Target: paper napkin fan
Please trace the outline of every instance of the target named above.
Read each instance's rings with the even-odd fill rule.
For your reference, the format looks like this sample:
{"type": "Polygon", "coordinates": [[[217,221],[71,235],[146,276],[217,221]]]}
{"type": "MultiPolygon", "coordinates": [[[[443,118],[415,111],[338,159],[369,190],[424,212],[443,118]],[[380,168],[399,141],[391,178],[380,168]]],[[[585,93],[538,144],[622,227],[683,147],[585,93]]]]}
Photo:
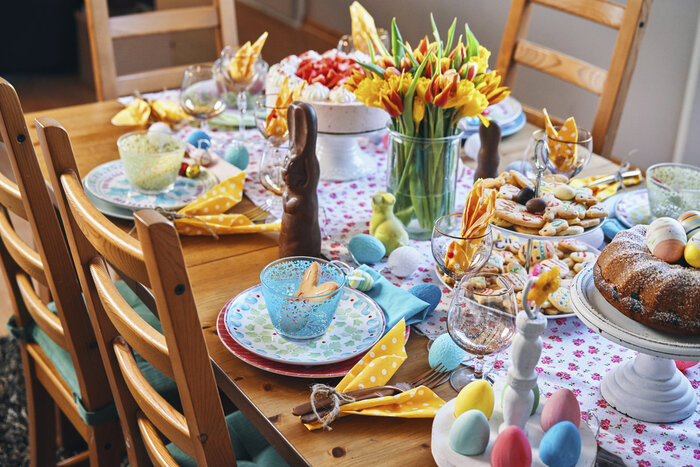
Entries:
{"type": "Polygon", "coordinates": [[[145,126],[152,118],[156,120],[171,124],[192,119],[186,114],[177,103],[168,101],[161,100],[149,101],[143,98],[137,97],[129,104],[111,119],[111,123],[116,126],[145,126]]]}
{"type": "MultiPolygon", "coordinates": [[[[407,357],[405,349],[405,321],[401,320],[349,371],[336,387],[337,391],[342,393],[354,390],[379,386],[387,384],[391,378],[407,357]]],[[[431,390],[423,386],[419,387],[391,396],[369,399],[340,406],[340,417],[349,414],[406,418],[433,418],[437,411],[446,403],[431,390]]],[[[321,423],[304,424],[311,431],[322,427],[321,423]]]]}

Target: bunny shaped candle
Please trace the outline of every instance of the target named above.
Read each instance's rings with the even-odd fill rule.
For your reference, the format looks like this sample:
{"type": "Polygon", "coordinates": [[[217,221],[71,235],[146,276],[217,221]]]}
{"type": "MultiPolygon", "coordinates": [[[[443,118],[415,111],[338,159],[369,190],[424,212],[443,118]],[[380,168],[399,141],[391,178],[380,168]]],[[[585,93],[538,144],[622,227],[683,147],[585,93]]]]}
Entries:
{"type": "Polygon", "coordinates": [[[317,121],[315,112],[310,104],[294,101],[288,108],[288,120],[291,142],[291,149],[285,158],[282,176],[286,186],[283,196],[283,212],[279,242],[279,257],[296,256],[321,257],[321,237],[318,216],[318,205],[317,188],[320,174],[319,163],[316,155],[317,121]]]}

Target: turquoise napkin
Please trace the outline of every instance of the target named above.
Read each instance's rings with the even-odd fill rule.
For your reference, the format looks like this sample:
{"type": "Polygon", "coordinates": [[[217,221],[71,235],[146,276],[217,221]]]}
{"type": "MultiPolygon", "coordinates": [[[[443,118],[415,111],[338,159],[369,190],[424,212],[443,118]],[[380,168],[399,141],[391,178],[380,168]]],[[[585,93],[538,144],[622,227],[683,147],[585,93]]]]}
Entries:
{"type": "Polygon", "coordinates": [[[373,299],[380,307],[383,311],[386,319],[386,330],[392,329],[402,318],[406,320],[406,325],[410,325],[423,321],[430,310],[431,305],[413,295],[406,290],[401,289],[390,282],[380,274],[365,264],[357,268],[370,274],[374,282],[374,286],[369,291],[363,292],[373,299]]]}

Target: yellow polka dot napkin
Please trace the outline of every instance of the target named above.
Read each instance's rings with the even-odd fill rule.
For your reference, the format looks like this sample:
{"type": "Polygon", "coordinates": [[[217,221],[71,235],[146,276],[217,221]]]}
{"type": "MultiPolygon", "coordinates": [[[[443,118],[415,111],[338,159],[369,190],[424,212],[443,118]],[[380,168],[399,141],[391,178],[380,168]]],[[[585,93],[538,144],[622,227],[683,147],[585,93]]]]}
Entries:
{"type": "Polygon", "coordinates": [[[574,117],[569,117],[559,129],[558,132],[554,127],[546,110],[547,109],[543,109],[545,120],[545,128],[547,136],[547,141],[550,155],[550,159],[556,168],[563,171],[570,171],[574,169],[576,165],[578,131],[574,117]]]}
{"type": "MultiPolygon", "coordinates": [[[[337,392],[343,393],[354,390],[385,385],[391,378],[407,357],[405,349],[405,321],[402,319],[349,371],[336,387],[337,392]]],[[[389,417],[412,418],[433,418],[437,412],[446,402],[424,385],[395,395],[364,400],[347,404],[340,406],[340,416],[351,414],[389,417]]],[[[304,424],[311,431],[322,427],[321,423],[304,424]]]]}
{"type": "Polygon", "coordinates": [[[178,103],[160,100],[150,101],[137,96],[132,102],[119,112],[111,119],[111,123],[116,126],[144,126],[150,121],[162,121],[170,125],[182,121],[191,120],[191,117],[184,112],[178,103]]]}
{"type": "Polygon", "coordinates": [[[279,231],[281,223],[263,224],[255,224],[243,214],[226,214],[225,212],[240,202],[242,198],[243,187],[245,179],[245,172],[241,172],[220,183],[191,203],[179,210],[177,214],[193,217],[177,218],[173,221],[179,233],[192,236],[199,235],[211,236],[213,232],[218,235],[245,233],[270,232],[279,231]]]}
{"type": "MultiPolygon", "coordinates": [[[[600,201],[604,200],[618,192],[621,187],[619,181],[612,181],[608,183],[601,183],[588,186],[593,192],[593,195],[600,201]]],[[[583,187],[599,179],[604,177],[604,175],[596,175],[584,178],[577,178],[570,181],[570,185],[574,187],[583,187]]],[[[644,178],[640,175],[629,177],[624,179],[625,188],[626,187],[632,186],[640,183],[644,178]]]]}

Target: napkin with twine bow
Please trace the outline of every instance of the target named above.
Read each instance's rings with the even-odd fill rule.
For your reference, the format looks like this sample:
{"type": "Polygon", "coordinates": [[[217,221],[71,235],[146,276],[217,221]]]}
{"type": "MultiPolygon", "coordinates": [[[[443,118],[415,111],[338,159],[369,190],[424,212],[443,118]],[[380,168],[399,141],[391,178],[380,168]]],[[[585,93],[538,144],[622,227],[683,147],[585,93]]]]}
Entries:
{"type": "Polygon", "coordinates": [[[111,123],[116,126],[144,126],[150,121],[161,121],[166,123],[171,126],[178,122],[191,120],[191,117],[184,112],[178,103],[164,100],[159,100],[149,101],[137,93],[134,97],[133,101],[127,105],[111,119],[111,123]]]}
{"type": "Polygon", "coordinates": [[[280,230],[280,223],[255,224],[243,214],[227,214],[225,212],[242,200],[245,172],[241,172],[220,183],[191,203],[176,212],[162,212],[173,221],[180,234],[192,236],[199,235],[208,235],[216,237],[219,235],[230,234],[265,232],[274,232],[280,230]]]}
{"type": "Polygon", "coordinates": [[[329,425],[335,418],[349,414],[409,418],[433,418],[437,412],[446,402],[431,390],[422,386],[391,396],[370,399],[339,405],[341,400],[347,400],[342,394],[349,391],[385,385],[391,378],[407,357],[405,349],[405,321],[401,320],[351,369],[335,388],[321,384],[314,384],[312,391],[312,402],[318,396],[328,396],[335,399],[337,404],[327,416],[321,417],[319,422],[304,425],[310,430],[322,428],[331,429],[329,425]]]}

